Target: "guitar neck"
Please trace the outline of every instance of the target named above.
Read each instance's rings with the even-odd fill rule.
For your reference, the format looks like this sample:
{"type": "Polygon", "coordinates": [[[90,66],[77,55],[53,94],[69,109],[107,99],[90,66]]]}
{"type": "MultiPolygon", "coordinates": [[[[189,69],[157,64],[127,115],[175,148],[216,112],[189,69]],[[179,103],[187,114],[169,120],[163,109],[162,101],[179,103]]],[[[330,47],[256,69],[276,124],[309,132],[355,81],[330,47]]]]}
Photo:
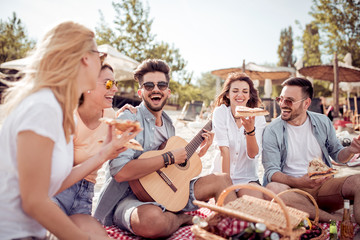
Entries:
{"type": "Polygon", "coordinates": [[[211,131],[212,127],[212,121],[210,120],[198,133],[187,145],[185,148],[185,149],[187,153],[187,159],[190,159],[191,157],[194,153],[198,147],[199,147],[203,140],[203,138],[201,135],[206,131],[202,130],[205,129],[211,131]]]}

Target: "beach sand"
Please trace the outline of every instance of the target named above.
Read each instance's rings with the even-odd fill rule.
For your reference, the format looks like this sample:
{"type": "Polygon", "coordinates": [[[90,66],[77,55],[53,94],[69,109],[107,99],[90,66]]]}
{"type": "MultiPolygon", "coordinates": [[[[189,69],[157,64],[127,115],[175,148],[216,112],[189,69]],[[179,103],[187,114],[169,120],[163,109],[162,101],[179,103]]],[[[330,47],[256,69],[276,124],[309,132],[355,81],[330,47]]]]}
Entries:
{"type": "MultiPolygon", "coordinates": [[[[181,137],[189,143],[195,135],[205,126],[208,120],[197,119],[197,121],[185,123],[181,121],[177,121],[177,119],[180,115],[180,111],[166,111],[173,121],[176,131],[176,135],[181,137]]],[[[200,176],[208,175],[211,171],[213,161],[215,154],[215,148],[213,144],[207,152],[201,159],[203,167],[200,176]]],[[[356,167],[338,166],[332,166],[339,171],[334,177],[339,177],[351,175],[360,173],[360,166],[356,167]]],[[[104,166],[98,171],[98,175],[97,182],[95,188],[95,195],[93,201],[93,206],[96,206],[97,201],[99,194],[99,192],[105,180],[104,173],[105,173],[104,166]]],[[[263,173],[264,175],[264,170],[262,166],[261,161],[259,161],[258,173],[260,182],[262,183],[263,173]]],[[[351,134],[351,138],[359,135],[359,131],[351,134]]]]}

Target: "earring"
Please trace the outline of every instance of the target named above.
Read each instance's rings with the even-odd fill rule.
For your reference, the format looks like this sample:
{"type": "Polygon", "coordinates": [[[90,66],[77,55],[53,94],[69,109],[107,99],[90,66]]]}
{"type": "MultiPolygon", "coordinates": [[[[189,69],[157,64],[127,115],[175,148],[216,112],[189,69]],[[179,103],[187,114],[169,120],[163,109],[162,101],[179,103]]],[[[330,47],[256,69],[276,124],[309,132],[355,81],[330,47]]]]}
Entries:
{"type": "Polygon", "coordinates": [[[89,94],[92,92],[89,90],[86,92],[89,94]]]}

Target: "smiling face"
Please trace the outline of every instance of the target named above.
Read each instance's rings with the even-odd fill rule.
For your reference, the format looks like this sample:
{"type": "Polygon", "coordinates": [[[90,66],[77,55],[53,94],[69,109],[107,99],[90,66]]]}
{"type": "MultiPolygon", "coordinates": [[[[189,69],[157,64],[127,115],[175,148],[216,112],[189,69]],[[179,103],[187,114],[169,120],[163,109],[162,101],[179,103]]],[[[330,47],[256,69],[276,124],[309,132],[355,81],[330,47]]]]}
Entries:
{"type": "Polygon", "coordinates": [[[114,74],[109,68],[105,68],[101,71],[97,81],[96,88],[95,90],[91,91],[91,93],[87,96],[94,102],[94,106],[99,106],[102,108],[111,108],[112,106],[113,98],[117,90],[115,83],[110,89],[106,89],[106,84],[108,80],[113,81],[114,81],[114,74]]]}
{"type": "Polygon", "coordinates": [[[231,83],[230,87],[229,92],[227,95],[230,101],[230,105],[233,112],[235,112],[236,105],[237,106],[246,106],[247,103],[250,98],[250,88],[248,83],[244,81],[239,80],[231,83]]]}
{"type": "Polygon", "coordinates": [[[304,98],[301,87],[295,86],[284,86],[281,93],[280,98],[292,101],[292,104],[288,105],[284,102],[287,102],[283,100],[279,103],[281,111],[281,116],[282,120],[286,121],[290,124],[295,125],[300,125],[305,121],[306,117],[306,111],[308,107],[310,104],[310,98],[304,98]]]}
{"type": "Polygon", "coordinates": [[[169,88],[164,89],[166,90],[161,90],[157,87],[158,82],[163,82],[163,81],[167,82],[166,78],[164,73],[160,72],[147,72],[143,77],[143,84],[149,82],[151,82],[155,84],[154,88],[150,91],[146,90],[144,86],[141,87],[138,91],[139,96],[142,98],[145,103],[146,107],[153,113],[161,111],[166,103],[167,100],[170,96],[171,92],[169,88]]]}

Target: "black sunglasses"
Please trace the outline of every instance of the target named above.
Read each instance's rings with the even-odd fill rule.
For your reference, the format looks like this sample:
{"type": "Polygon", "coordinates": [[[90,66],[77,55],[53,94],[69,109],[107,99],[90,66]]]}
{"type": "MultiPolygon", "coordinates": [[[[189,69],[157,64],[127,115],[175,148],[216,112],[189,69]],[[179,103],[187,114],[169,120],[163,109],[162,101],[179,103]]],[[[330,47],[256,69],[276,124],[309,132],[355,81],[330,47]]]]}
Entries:
{"type": "MultiPolygon", "coordinates": [[[[148,91],[152,91],[155,87],[155,83],[153,82],[146,82],[141,85],[148,91]]],[[[168,82],[162,81],[161,81],[156,84],[159,90],[163,91],[167,89],[168,87],[168,82]]]]}

